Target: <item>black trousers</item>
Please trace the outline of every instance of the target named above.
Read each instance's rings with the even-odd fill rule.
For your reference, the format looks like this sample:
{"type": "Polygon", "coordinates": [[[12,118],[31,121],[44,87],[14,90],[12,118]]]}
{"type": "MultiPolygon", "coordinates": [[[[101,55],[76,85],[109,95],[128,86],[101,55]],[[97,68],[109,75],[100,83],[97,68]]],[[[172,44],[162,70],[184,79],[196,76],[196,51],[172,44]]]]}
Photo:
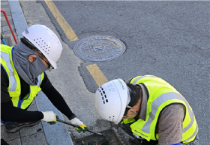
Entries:
{"type": "MultiPolygon", "coordinates": [[[[130,127],[131,124],[121,124],[121,121],[118,125],[121,129],[129,135],[135,138],[136,138],[133,134],[130,127]]],[[[150,140],[149,142],[146,140],[140,137],[142,139],[138,139],[140,144],[143,145],[158,145],[158,141],[156,141],[150,140]]]]}

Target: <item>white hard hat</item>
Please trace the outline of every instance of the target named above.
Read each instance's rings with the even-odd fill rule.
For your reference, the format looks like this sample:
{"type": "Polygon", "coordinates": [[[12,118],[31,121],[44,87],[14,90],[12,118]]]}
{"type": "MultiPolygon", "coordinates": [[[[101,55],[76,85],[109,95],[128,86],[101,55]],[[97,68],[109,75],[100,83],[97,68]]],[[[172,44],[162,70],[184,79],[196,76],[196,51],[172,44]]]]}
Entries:
{"type": "Polygon", "coordinates": [[[40,50],[50,63],[53,67],[55,70],[57,67],[56,62],[59,58],[61,55],[62,49],[63,49],[60,41],[54,32],[49,28],[44,25],[33,25],[29,27],[22,33],[24,37],[28,39],[32,44],[36,46],[36,48],[40,50]]]}
{"type": "Polygon", "coordinates": [[[115,79],[104,84],[100,87],[97,90],[95,94],[95,108],[98,114],[104,119],[108,121],[115,122],[113,123],[118,124],[121,120],[122,119],[125,112],[126,106],[127,105],[129,104],[130,100],[129,90],[125,82],[121,79],[115,79]]]}

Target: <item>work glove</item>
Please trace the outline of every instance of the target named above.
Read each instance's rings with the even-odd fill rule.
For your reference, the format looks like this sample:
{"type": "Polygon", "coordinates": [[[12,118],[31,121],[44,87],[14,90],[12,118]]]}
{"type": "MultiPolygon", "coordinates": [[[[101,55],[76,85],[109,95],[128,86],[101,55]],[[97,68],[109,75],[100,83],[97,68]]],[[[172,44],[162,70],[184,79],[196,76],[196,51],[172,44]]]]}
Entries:
{"type": "Polygon", "coordinates": [[[71,118],[70,123],[78,126],[80,127],[75,127],[76,130],[80,133],[83,131],[84,132],[89,130],[87,126],[76,117],[72,119],[71,118]]]}
{"type": "Polygon", "coordinates": [[[44,117],[42,120],[50,124],[51,124],[51,125],[56,123],[56,118],[58,118],[58,116],[52,111],[45,111],[47,112],[42,112],[44,117]]]}

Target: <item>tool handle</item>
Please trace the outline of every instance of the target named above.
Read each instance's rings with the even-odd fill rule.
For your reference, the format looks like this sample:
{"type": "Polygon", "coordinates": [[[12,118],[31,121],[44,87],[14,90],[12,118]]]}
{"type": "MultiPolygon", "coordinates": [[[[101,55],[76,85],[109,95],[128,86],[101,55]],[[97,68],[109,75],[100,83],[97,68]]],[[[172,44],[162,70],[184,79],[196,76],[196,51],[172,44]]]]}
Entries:
{"type": "MultiPolygon", "coordinates": [[[[62,122],[62,123],[70,125],[74,127],[79,127],[79,126],[72,124],[68,122],[64,121],[60,119],[57,119],[58,122],[62,122]]],[[[88,132],[94,133],[98,135],[102,135],[103,134],[99,133],[88,130],[88,132]]]]}
{"type": "Polygon", "coordinates": [[[78,126],[70,123],[62,120],[60,119],[56,119],[57,121],[70,125],[74,127],[78,127],[78,126]]]}

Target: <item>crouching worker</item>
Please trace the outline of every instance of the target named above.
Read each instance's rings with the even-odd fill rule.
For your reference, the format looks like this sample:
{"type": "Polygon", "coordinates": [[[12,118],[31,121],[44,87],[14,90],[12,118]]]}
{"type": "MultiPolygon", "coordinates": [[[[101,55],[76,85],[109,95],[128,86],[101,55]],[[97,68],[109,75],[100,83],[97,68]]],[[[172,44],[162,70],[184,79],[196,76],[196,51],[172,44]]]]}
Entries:
{"type": "Polygon", "coordinates": [[[66,103],[61,95],[52,85],[47,76],[44,72],[47,70],[56,69],[57,67],[56,62],[59,58],[63,49],[60,41],[56,35],[52,30],[47,27],[43,25],[32,25],[23,32],[23,37],[19,43],[13,47],[10,47],[5,45],[1,45],[1,120],[4,124],[7,132],[15,132],[19,130],[24,127],[28,127],[37,124],[42,120],[48,122],[56,122],[56,114],[52,111],[41,112],[39,111],[27,111],[27,109],[30,105],[36,96],[41,89],[44,93],[56,108],[68,117],[71,123],[80,127],[81,128],[76,128],[79,132],[88,130],[85,124],[78,119],[72,112],[66,103]]]}
{"type": "Polygon", "coordinates": [[[143,76],[138,76],[132,79],[125,81],[118,79],[110,81],[104,84],[98,88],[95,94],[95,107],[99,115],[105,120],[113,122],[118,125],[128,134],[135,139],[129,139],[131,144],[142,145],[199,145],[198,136],[197,137],[198,130],[198,126],[192,109],[189,104],[183,96],[173,87],[168,83],[162,79],[155,76],[149,75],[143,76]]]}

